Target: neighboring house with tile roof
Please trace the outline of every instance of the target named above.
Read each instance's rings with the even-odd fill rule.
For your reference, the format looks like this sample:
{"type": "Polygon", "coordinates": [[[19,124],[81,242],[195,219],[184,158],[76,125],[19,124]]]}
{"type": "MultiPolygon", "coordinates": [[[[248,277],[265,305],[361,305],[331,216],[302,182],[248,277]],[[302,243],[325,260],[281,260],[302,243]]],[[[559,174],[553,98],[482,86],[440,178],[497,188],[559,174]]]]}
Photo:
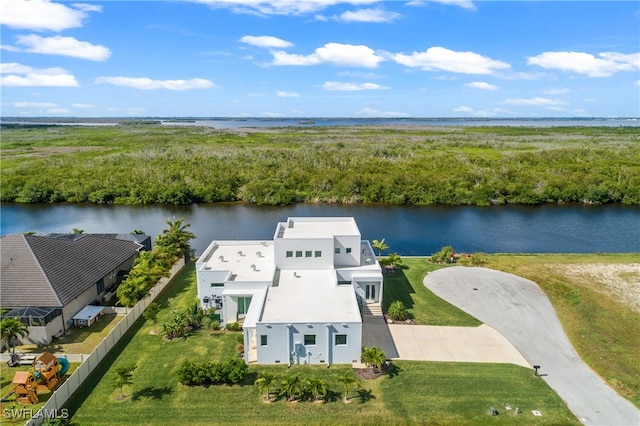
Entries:
{"type": "Polygon", "coordinates": [[[91,302],[100,302],[102,298],[116,287],[120,278],[130,270],[143,245],[135,241],[116,238],[112,236],[81,234],[72,237],[25,235],[5,235],[0,240],[1,263],[0,268],[0,309],[11,310],[4,315],[17,317],[30,326],[30,336],[24,340],[39,344],[49,344],[54,336],[67,329],[72,323],[73,316],[91,302]]]}

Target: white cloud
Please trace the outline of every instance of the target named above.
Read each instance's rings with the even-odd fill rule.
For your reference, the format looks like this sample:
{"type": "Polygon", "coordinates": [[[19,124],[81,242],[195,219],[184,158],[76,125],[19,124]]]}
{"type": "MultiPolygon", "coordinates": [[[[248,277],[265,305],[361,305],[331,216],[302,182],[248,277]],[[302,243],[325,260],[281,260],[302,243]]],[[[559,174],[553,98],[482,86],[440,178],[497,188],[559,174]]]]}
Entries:
{"type": "Polygon", "coordinates": [[[458,6],[467,9],[471,10],[475,10],[476,6],[474,5],[473,1],[469,0],[430,0],[438,3],[448,5],[458,6]]]}
{"type": "Polygon", "coordinates": [[[249,35],[241,37],[240,41],[244,43],[260,47],[273,48],[285,48],[293,46],[294,44],[285,40],[276,37],[270,36],[250,36],[249,35]]]}
{"type": "Polygon", "coordinates": [[[572,72],[580,74],[584,74],[590,77],[607,77],[621,71],[631,71],[640,69],[640,53],[626,54],[614,52],[607,52],[599,53],[597,57],[591,54],[582,52],[545,52],[539,55],[527,58],[528,65],[536,65],[548,69],[555,69],[567,72],[572,72]]]}
{"type": "Polygon", "coordinates": [[[18,102],[14,102],[11,104],[13,107],[20,108],[57,108],[58,106],[57,104],[48,102],[35,102],[22,101],[18,102]]]}
{"type": "Polygon", "coordinates": [[[325,82],[322,87],[324,90],[337,91],[351,91],[374,90],[381,90],[388,89],[388,87],[383,86],[373,83],[367,83],[337,82],[325,82]]]}
{"type": "Polygon", "coordinates": [[[539,97],[535,97],[530,99],[518,98],[513,98],[505,100],[506,104],[514,105],[535,106],[544,106],[546,107],[567,104],[562,101],[539,97]]]}
{"type": "Polygon", "coordinates": [[[277,94],[278,97],[289,98],[295,97],[299,97],[299,93],[294,92],[278,91],[277,94]]]}
{"type": "Polygon", "coordinates": [[[233,12],[263,15],[299,15],[312,14],[325,9],[330,6],[338,4],[364,5],[376,3],[383,0],[280,0],[273,0],[269,1],[261,0],[190,0],[194,2],[205,4],[215,8],[224,8],[231,9],[233,12]]]}
{"type": "Polygon", "coordinates": [[[495,91],[500,89],[496,86],[485,82],[473,82],[465,84],[465,86],[482,90],[495,91]]]}
{"type": "Polygon", "coordinates": [[[338,16],[338,20],[345,22],[357,22],[380,23],[385,23],[392,22],[401,16],[399,13],[387,11],[379,8],[369,8],[367,9],[361,9],[354,11],[347,11],[338,16]]]}
{"type": "Polygon", "coordinates": [[[1,24],[14,28],[21,29],[26,29],[38,31],[60,31],[71,28],[82,27],[82,22],[87,16],[87,12],[95,12],[101,10],[100,6],[96,6],[84,4],[75,4],[70,7],[60,3],[54,3],[47,0],[3,0],[2,15],[1,24]]]}
{"type": "Polygon", "coordinates": [[[97,61],[105,61],[111,56],[111,51],[105,47],[78,40],[72,37],[64,37],[60,36],[48,37],[42,37],[32,34],[30,35],[17,35],[18,44],[24,47],[25,52],[68,56],[75,57],[97,61]]]}
{"type": "Polygon", "coordinates": [[[543,93],[547,95],[554,95],[565,94],[570,93],[570,89],[564,88],[550,88],[543,91],[543,93]]]}
{"type": "Polygon", "coordinates": [[[10,86],[19,87],[39,86],[62,87],[77,87],[79,85],[74,76],[70,74],[64,69],[55,67],[56,68],[37,69],[17,63],[5,63],[0,65],[0,85],[8,87],[10,86]]]}
{"type": "Polygon", "coordinates": [[[381,111],[366,107],[361,109],[358,113],[360,115],[371,117],[397,118],[398,117],[408,117],[411,115],[403,112],[387,111],[381,111]]]}
{"type": "Polygon", "coordinates": [[[462,52],[453,51],[442,47],[432,47],[423,52],[414,52],[410,55],[400,53],[391,55],[392,59],[398,63],[410,67],[417,67],[426,71],[439,70],[459,73],[474,74],[490,74],[500,69],[507,69],[511,66],[504,62],[492,59],[470,51],[462,52]]]}
{"type": "Polygon", "coordinates": [[[302,66],[317,65],[325,63],[340,66],[344,66],[373,68],[377,67],[379,63],[385,60],[383,57],[376,54],[373,49],[363,45],[355,45],[335,43],[327,43],[323,47],[317,48],[311,55],[304,55],[292,54],[282,51],[272,51],[274,65],[293,65],[302,66]]]}
{"type": "Polygon", "coordinates": [[[460,106],[455,108],[454,107],[453,111],[458,112],[463,112],[470,113],[474,111],[471,107],[465,106],[460,106]]]}
{"type": "Polygon", "coordinates": [[[102,76],[95,79],[95,84],[110,84],[118,86],[132,87],[132,88],[144,90],[154,90],[159,89],[174,90],[207,89],[215,87],[214,83],[205,79],[195,78],[188,80],[154,80],[144,77],[125,77],[121,76],[113,77],[106,77],[102,76]]]}

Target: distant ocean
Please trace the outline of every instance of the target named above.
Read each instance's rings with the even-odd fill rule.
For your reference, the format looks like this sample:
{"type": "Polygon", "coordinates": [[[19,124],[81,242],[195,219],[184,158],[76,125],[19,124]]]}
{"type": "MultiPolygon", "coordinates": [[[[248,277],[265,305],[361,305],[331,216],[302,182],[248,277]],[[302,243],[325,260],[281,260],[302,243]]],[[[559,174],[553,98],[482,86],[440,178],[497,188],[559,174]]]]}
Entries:
{"type": "Polygon", "coordinates": [[[477,126],[534,127],[640,127],[640,118],[318,118],[310,117],[264,118],[257,117],[241,118],[217,117],[206,118],[202,117],[151,117],[121,118],[115,117],[111,118],[20,118],[9,117],[0,119],[0,125],[7,124],[54,125],[79,125],[83,126],[100,125],[115,125],[125,122],[136,122],[145,121],[174,126],[203,126],[223,129],[236,128],[299,127],[368,126],[458,126],[462,127],[477,126]]]}

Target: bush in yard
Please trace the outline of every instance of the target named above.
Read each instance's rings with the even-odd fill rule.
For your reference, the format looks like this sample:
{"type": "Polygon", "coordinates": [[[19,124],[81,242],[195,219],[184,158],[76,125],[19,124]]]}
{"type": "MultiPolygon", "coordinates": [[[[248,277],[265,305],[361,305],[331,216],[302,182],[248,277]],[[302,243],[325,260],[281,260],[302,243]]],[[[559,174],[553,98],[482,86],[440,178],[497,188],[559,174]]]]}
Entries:
{"type": "Polygon", "coordinates": [[[181,363],[176,372],[179,382],[185,385],[194,386],[212,384],[237,384],[243,380],[248,372],[248,365],[240,358],[235,357],[223,362],[215,362],[209,361],[197,362],[185,360],[181,363]]]}
{"type": "Polygon", "coordinates": [[[228,331],[242,331],[242,326],[240,323],[236,322],[232,323],[227,323],[225,327],[228,331]]]}
{"type": "Polygon", "coordinates": [[[388,308],[387,313],[392,320],[397,321],[403,321],[409,318],[409,313],[402,301],[398,300],[392,302],[388,308]]]}
{"type": "Polygon", "coordinates": [[[435,263],[450,263],[453,255],[455,260],[455,251],[452,246],[444,246],[438,253],[433,253],[431,257],[431,261],[435,263]]]}
{"type": "Polygon", "coordinates": [[[386,356],[384,352],[380,349],[376,347],[365,347],[362,349],[361,360],[368,366],[374,367],[378,370],[381,370],[386,361],[386,356]]]}

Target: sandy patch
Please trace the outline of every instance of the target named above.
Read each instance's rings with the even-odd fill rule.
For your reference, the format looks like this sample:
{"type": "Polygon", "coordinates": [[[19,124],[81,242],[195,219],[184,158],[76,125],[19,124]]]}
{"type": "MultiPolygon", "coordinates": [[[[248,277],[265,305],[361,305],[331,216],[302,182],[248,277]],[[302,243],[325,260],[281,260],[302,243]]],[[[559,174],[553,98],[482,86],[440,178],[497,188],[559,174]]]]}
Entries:
{"type": "Polygon", "coordinates": [[[589,287],[598,292],[612,296],[619,301],[629,306],[635,311],[640,312],[640,263],[624,264],[610,264],[598,263],[596,264],[581,264],[553,265],[553,268],[569,277],[576,278],[584,281],[589,287]]]}

